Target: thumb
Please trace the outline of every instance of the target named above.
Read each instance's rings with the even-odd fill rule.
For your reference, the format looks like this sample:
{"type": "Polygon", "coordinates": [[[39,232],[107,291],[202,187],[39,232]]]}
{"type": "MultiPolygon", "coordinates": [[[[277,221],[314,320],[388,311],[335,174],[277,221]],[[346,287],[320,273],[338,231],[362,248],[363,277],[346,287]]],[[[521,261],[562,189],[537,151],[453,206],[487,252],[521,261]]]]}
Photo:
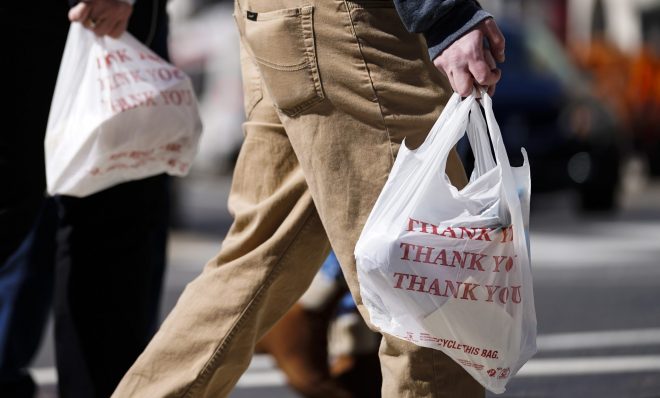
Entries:
{"type": "Polygon", "coordinates": [[[88,17],[92,8],[86,2],[81,2],[69,10],[68,17],[71,22],[84,22],[88,17]]]}

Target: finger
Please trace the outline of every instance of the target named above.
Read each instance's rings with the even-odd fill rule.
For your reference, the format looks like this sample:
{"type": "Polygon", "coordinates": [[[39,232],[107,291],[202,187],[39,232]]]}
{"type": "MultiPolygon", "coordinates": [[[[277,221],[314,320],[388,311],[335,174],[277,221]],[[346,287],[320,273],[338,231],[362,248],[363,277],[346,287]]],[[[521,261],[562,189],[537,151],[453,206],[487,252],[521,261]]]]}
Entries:
{"type": "Polygon", "coordinates": [[[455,89],[455,85],[453,75],[454,74],[450,73],[444,76],[448,77],[447,78],[451,87],[454,91],[458,91],[455,89]]]}
{"type": "Polygon", "coordinates": [[[107,19],[101,19],[97,21],[94,29],[93,30],[96,35],[101,36],[107,35],[109,33],[113,26],[107,19]]]}
{"type": "Polygon", "coordinates": [[[497,68],[497,65],[495,60],[493,57],[492,53],[489,51],[484,51],[484,60],[490,69],[492,70],[497,68]]]}
{"type": "Polygon", "coordinates": [[[493,84],[496,84],[500,77],[499,69],[492,69],[483,61],[475,61],[468,64],[469,70],[473,77],[475,82],[476,83],[481,86],[489,86],[493,84]]]}
{"type": "Polygon", "coordinates": [[[119,38],[121,35],[126,29],[126,23],[123,21],[117,21],[113,27],[108,34],[110,36],[114,38],[119,38]]]}
{"type": "Polygon", "coordinates": [[[108,35],[117,38],[126,30],[128,24],[128,20],[132,11],[132,7],[126,3],[122,2],[116,2],[114,7],[103,9],[100,16],[107,24],[102,27],[105,28],[97,33],[101,35],[108,35]]]}
{"type": "Polygon", "coordinates": [[[121,1],[120,3],[120,7],[121,13],[122,14],[124,18],[128,19],[132,13],[133,7],[129,3],[121,1]]]}
{"type": "Polygon", "coordinates": [[[86,3],[81,2],[69,10],[68,17],[71,22],[83,22],[88,19],[91,9],[91,7],[86,3]]]}
{"type": "Polygon", "coordinates": [[[505,62],[505,39],[502,33],[493,18],[489,18],[484,21],[482,26],[482,30],[489,43],[490,51],[495,59],[499,62],[505,62]]]}
{"type": "Polygon", "coordinates": [[[492,97],[495,93],[496,89],[496,85],[491,85],[493,86],[489,86],[487,91],[489,96],[491,96],[492,97]]]}
{"type": "Polygon", "coordinates": [[[460,94],[462,97],[466,97],[471,94],[473,89],[474,81],[471,74],[466,70],[460,70],[452,73],[453,77],[454,84],[452,86],[456,92],[460,94]]]}

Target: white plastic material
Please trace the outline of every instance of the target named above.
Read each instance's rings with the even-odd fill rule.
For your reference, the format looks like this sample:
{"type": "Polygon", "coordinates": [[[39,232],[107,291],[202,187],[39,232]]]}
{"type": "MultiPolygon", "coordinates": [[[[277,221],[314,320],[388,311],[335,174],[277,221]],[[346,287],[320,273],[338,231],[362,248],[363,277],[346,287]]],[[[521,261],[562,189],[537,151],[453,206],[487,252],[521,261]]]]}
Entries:
{"type": "Polygon", "coordinates": [[[195,155],[202,126],[190,79],[180,70],[162,59],[128,33],[124,33],[119,39],[97,36],[77,23],[73,23],[69,32],[51,106],[45,142],[47,186],[49,194],[63,194],[75,196],[86,196],[120,183],[162,173],[181,176],[186,174],[195,155]]]}
{"type": "Polygon", "coordinates": [[[382,331],[422,346],[441,350],[459,364],[487,389],[495,393],[504,393],[506,383],[536,351],[536,322],[529,254],[528,233],[530,178],[527,156],[523,148],[524,165],[511,168],[493,112],[491,98],[483,91],[481,101],[487,122],[483,118],[480,106],[474,95],[463,100],[456,94],[452,97],[422,146],[413,151],[402,144],[389,178],[372,211],[356,246],[355,254],[362,298],[373,324],[382,331]],[[460,190],[451,185],[444,172],[449,152],[466,131],[475,156],[475,168],[467,186],[460,190]]]}

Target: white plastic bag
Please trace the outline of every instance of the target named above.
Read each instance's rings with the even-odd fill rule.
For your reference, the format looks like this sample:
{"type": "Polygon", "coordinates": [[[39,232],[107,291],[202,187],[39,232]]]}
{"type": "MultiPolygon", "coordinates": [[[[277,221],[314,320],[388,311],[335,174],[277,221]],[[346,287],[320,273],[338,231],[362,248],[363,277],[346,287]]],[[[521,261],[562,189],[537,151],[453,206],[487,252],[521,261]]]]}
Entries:
{"type": "Polygon", "coordinates": [[[73,23],[70,28],[51,106],[45,142],[47,186],[49,194],[63,194],[77,196],[86,196],[122,182],[138,179],[166,172],[172,175],[186,175],[195,155],[202,126],[190,80],[182,71],[163,60],[127,32],[118,39],[97,36],[77,23],[73,23]]]}
{"type": "Polygon", "coordinates": [[[488,390],[497,393],[504,393],[506,383],[536,351],[536,319],[533,298],[527,227],[529,214],[530,178],[527,157],[523,149],[525,161],[522,167],[514,168],[510,166],[498,126],[493,115],[491,98],[484,91],[482,101],[486,116],[487,125],[474,94],[462,101],[456,93],[451,99],[422,146],[413,151],[402,144],[389,178],[368,219],[355,250],[361,295],[373,324],[382,331],[422,346],[441,350],[459,364],[488,390]],[[459,191],[451,185],[444,171],[449,152],[466,131],[475,156],[475,168],[468,185],[459,191]]]}

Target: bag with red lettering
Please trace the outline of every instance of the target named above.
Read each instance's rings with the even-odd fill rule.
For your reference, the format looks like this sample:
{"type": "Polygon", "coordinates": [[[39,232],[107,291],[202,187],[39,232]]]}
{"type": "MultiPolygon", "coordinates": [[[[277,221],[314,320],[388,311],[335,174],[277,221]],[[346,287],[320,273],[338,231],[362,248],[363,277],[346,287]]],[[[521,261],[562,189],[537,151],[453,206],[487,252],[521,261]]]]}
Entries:
{"type": "Polygon", "coordinates": [[[201,129],[201,123],[190,79],[180,70],[159,57],[127,32],[118,39],[97,36],[78,23],[73,23],[70,28],[52,102],[47,128],[45,143],[47,186],[49,194],[63,194],[77,196],[86,196],[122,182],[138,179],[162,173],[181,176],[186,174],[196,153],[201,129]]]}
{"type": "Polygon", "coordinates": [[[528,230],[530,179],[527,157],[523,149],[524,165],[511,168],[492,108],[491,98],[484,91],[481,101],[486,121],[478,100],[472,95],[463,100],[454,93],[423,145],[412,151],[402,144],[390,175],[369,217],[355,249],[361,296],[372,323],[382,331],[422,346],[440,350],[453,359],[488,390],[502,394],[507,382],[536,351],[536,323],[529,255],[528,230]],[[475,157],[475,167],[468,184],[460,190],[453,186],[444,172],[449,153],[466,131],[475,157]]]}

